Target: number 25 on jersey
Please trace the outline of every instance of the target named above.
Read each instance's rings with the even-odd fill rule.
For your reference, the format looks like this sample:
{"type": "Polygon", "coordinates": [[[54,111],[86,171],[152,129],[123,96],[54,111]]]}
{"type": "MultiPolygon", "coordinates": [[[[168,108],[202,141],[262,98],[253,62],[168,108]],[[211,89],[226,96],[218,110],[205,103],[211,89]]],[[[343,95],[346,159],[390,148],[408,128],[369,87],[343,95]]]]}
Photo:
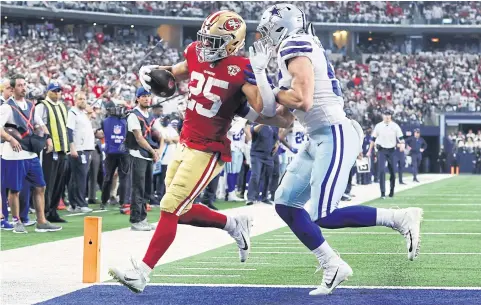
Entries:
{"type": "Polygon", "coordinates": [[[193,81],[197,81],[195,86],[190,85],[189,88],[190,93],[189,98],[187,102],[187,108],[193,111],[195,110],[198,114],[208,118],[214,117],[218,112],[222,104],[221,97],[211,92],[212,88],[216,87],[224,89],[228,89],[228,82],[220,80],[210,76],[206,80],[204,75],[196,71],[192,71],[191,76],[191,84],[193,81]],[[208,101],[212,102],[211,108],[206,108],[202,103],[208,101]],[[192,96],[201,97],[196,99],[192,99],[192,96]]]}

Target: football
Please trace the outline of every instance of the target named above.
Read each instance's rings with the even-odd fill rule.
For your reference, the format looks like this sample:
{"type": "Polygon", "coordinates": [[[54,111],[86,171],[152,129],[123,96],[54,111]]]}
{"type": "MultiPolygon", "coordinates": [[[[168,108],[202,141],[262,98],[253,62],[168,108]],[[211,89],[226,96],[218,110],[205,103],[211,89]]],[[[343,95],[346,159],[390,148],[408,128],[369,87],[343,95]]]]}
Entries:
{"type": "Polygon", "coordinates": [[[165,98],[170,97],[176,92],[176,83],[175,78],[172,73],[166,70],[159,69],[155,69],[149,73],[150,78],[151,76],[151,81],[146,83],[151,86],[151,91],[154,95],[165,98]]]}

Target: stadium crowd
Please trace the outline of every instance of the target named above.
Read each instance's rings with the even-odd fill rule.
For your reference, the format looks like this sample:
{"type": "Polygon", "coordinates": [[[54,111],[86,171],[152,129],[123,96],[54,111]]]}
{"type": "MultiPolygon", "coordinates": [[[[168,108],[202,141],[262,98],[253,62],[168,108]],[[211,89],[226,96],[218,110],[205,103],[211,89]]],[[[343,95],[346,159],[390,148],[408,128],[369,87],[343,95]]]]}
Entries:
{"type": "MultiPolygon", "coordinates": [[[[34,100],[44,99],[46,92],[61,87],[61,99],[69,109],[75,104],[75,92],[82,91],[88,92],[86,98],[93,110],[89,112],[93,130],[98,130],[106,115],[106,109],[115,105],[133,109],[140,84],[136,73],[140,65],[151,63],[169,65],[182,59],[182,50],[171,48],[166,44],[155,48],[157,40],[154,36],[147,37],[143,43],[131,39],[129,30],[123,35],[114,38],[99,31],[92,30],[78,35],[68,28],[60,29],[47,22],[40,24],[16,24],[4,22],[2,27],[1,64],[2,75],[22,74],[26,77],[28,88],[28,98],[34,100]]],[[[402,123],[436,125],[438,113],[449,111],[470,112],[481,111],[481,71],[480,54],[451,50],[407,54],[391,51],[382,52],[378,46],[362,63],[345,57],[332,63],[342,85],[346,108],[350,110],[352,117],[367,129],[382,120],[382,113],[386,108],[392,110],[394,120],[402,123]]],[[[215,197],[236,201],[245,196],[249,204],[257,201],[270,202],[276,182],[289,160],[305,139],[302,129],[283,132],[270,128],[261,132],[248,126],[231,131],[232,140],[241,138],[244,143],[236,148],[243,154],[241,171],[226,170],[218,181],[222,187],[209,188],[199,200],[212,207],[215,197]],[[269,170],[256,168],[255,185],[259,186],[250,198],[248,187],[251,149],[247,133],[253,139],[254,133],[259,133],[259,137],[273,135],[279,140],[266,149],[272,156],[272,166],[269,170]]],[[[208,3],[204,2],[148,2],[72,2],[56,2],[60,8],[119,12],[119,7],[125,13],[137,13],[149,6],[154,10],[163,10],[175,15],[180,11],[183,16],[205,16],[205,10],[220,9],[212,6],[221,5],[233,10],[246,9],[254,13],[257,2],[208,3]]],[[[372,13],[376,3],[367,2],[357,5],[334,2],[319,2],[313,4],[305,3],[305,9],[318,16],[330,21],[347,16],[358,16],[361,20],[369,20],[366,15],[352,14],[351,10],[372,13]]],[[[156,111],[155,116],[161,119],[166,130],[165,138],[177,138],[182,127],[183,105],[186,98],[180,97],[178,111],[163,114],[161,110],[156,111]]],[[[471,153],[481,154],[481,131],[475,135],[471,132],[466,135],[450,135],[457,150],[465,150],[471,153]]],[[[90,167],[89,192],[84,193],[88,203],[95,203],[100,198],[95,198],[96,190],[102,188],[104,168],[98,165],[90,167]]],[[[394,9],[404,13],[386,14],[372,21],[391,23],[400,18],[409,19],[410,14],[392,2],[394,9]]],[[[154,180],[155,186],[149,202],[157,203],[163,195],[161,169],[154,180]]],[[[278,68],[273,60],[269,66],[269,76],[276,82],[278,68]]],[[[112,192],[104,196],[112,203],[119,203],[115,185],[112,192]]],[[[121,203],[121,212],[129,214],[128,198],[121,203]]],[[[105,157],[101,141],[97,140],[95,145],[99,155],[105,157]]],[[[165,167],[172,155],[166,154],[159,164],[160,168],[165,167]]],[[[21,2],[22,5],[44,6],[44,2],[21,2]]],[[[8,82],[2,81],[2,94],[7,93],[8,82]]],[[[180,93],[188,92],[185,83],[179,86],[180,93]]],[[[63,201],[68,204],[67,197],[63,193],[63,201]]],[[[159,99],[154,97],[153,104],[159,103],[159,99]]],[[[79,212],[76,208],[69,207],[70,211],[79,212]]],[[[377,8],[386,13],[387,7],[377,8]]]]}

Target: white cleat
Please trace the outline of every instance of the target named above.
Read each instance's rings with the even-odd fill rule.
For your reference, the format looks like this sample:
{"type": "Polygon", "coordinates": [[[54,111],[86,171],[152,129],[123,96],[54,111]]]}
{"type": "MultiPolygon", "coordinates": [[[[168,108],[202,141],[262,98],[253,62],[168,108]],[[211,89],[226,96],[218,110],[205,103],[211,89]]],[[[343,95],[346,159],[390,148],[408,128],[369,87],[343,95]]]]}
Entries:
{"type": "Polygon", "coordinates": [[[135,260],[131,259],[132,264],[134,268],[128,270],[124,272],[115,268],[110,268],[108,274],[112,276],[114,280],[122,284],[135,293],[139,293],[143,292],[143,291],[150,279],[140,268],[135,260]]]}
{"type": "Polygon", "coordinates": [[[235,191],[228,193],[228,201],[231,202],[239,202],[244,201],[244,200],[240,198],[236,195],[235,191]]]}
{"type": "Polygon", "coordinates": [[[235,230],[231,233],[229,233],[235,240],[239,248],[239,254],[241,262],[245,262],[248,258],[251,249],[250,235],[250,231],[252,226],[253,220],[249,217],[244,215],[235,217],[236,222],[236,226],[235,230]]]}
{"type": "Polygon", "coordinates": [[[399,232],[403,235],[406,240],[408,252],[408,259],[413,260],[419,255],[420,251],[421,240],[420,233],[421,229],[421,225],[423,218],[423,210],[420,208],[407,208],[405,209],[400,209],[395,212],[393,229],[399,232]]]}
{"type": "Polygon", "coordinates": [[[320,266],[316,271],[317,272],[323,268],[323,275],[322,284],[316,289],[309,292],[309,295],[314,296],[331,294],[340,284],[348,279],[353,273],[352,268],[344,261],[340,257],[336,256],[326,263],[320,266]]]}

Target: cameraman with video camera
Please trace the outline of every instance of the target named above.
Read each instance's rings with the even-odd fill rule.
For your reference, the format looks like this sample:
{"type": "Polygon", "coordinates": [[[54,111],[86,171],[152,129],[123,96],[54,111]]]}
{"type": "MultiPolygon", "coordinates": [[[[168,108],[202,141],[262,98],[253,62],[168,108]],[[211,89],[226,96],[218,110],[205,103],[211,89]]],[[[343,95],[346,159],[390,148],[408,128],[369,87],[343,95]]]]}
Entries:
{"type": "Polygon", "coordinates": [[[101,204],[101,209],[105,208],[110,198],[114,173],[117,169],[119,180],[119,188],[118,190],[120,202],[119,203],[121,207],[125,207],[130,201],[130,197],[131,181],[130,177],[131,173],[130,160],[127,149],[124,144],[127,134],[127,116],[125,107],[121,106],[117,106],[112,101],[106,105],[107,117],[101,122],[101,128],[97,131],[100,136],[103,134],[105,145],[104,151],[105,153],[105,174],[102,187],[101,204]]]}

